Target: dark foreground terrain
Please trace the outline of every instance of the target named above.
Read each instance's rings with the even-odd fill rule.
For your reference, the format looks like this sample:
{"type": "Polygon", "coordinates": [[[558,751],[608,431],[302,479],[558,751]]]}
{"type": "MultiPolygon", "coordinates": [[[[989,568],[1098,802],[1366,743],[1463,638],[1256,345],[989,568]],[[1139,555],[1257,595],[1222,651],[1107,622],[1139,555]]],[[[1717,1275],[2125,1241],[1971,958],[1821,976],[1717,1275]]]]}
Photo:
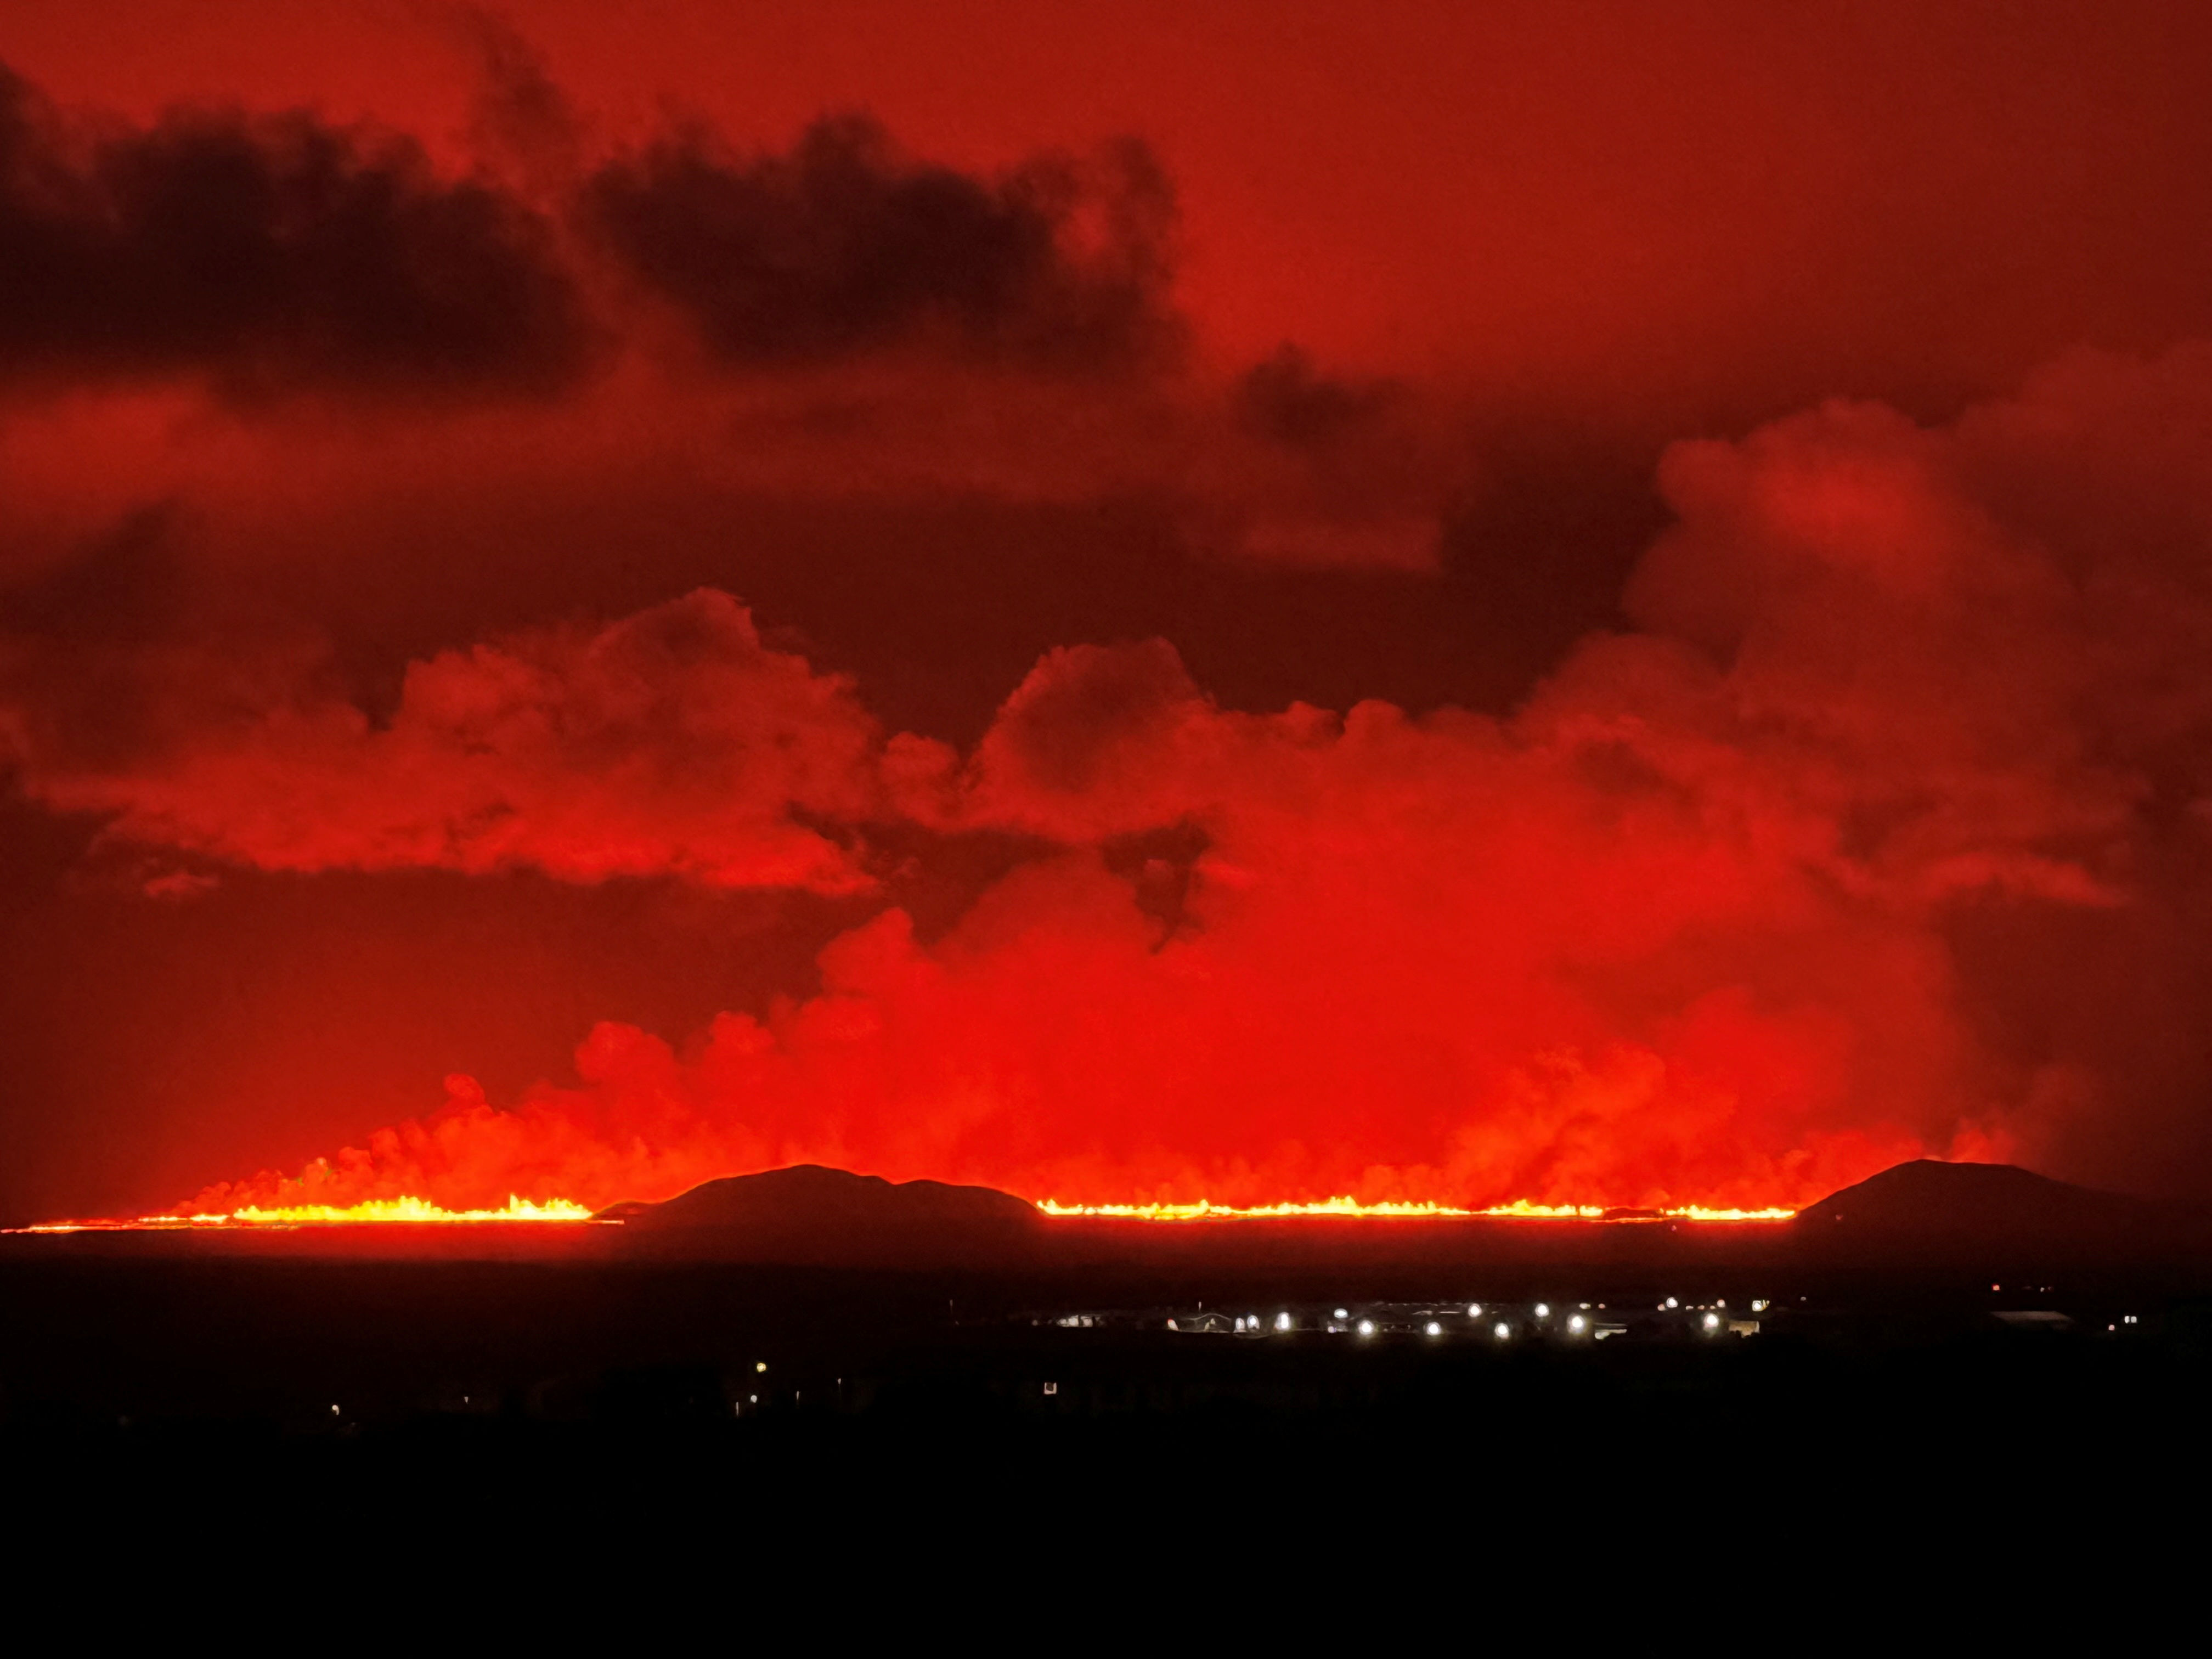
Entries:
{"type": "Polygon", "coordinates": [[[1535,1559],[1607,1572],[1629,1559],[1726,1579],[1879,1555],[1908,1577],[1999,1557],[2014,1580],[2057,1552],[2118,1548],[2143,1571],[2194,1543],[2212,1446],[2212,1271],[2190,1235],[2051,1212],[2048,1184],[1908,1167],[1783,1227],[1571,1224],[1081,1224],[924,1268],[759,1258],[822,1252],[818,1237],[659,1229],[304,1231],[295,1235],[87,1235],[0,1239],[0,1477],[12,1515],[63,1540],[270,1524],[309,1540],[349,1528],[432,1552],[556,1537],[836,1558],[922,1553],[1140,1552],[1287,1547],[1328,1557],[1442,1551],[1462,1571],[1535,1559]]]}
{"type": "Polygon", "coordinates": [[[1294,1306],[1282,1282],[1164,1283],[621,1261],[549,1262],[81,1255],[29,1259],[0,1261],[1,1449],[10,1504],[58,1524],[102,1528],[276,1510],[311,1525],[383,1516],[417,1535],[674,1528],[775,1548],[807,1538],[919,1544],[974,1524],[1071,1537],[1095,1527],[1342,1529],[1347,1545],[1396,1526],[1484,1548],[1517,1547],[1544,1529],[1626,1528],[1660,1550],[1685,1547],[1684,1528],[1746,1548],[1875,1513],[1888,1540],[1957,1529],[1974,1543],[2061,1525],[2135,1526],[2203,1482],[2212,1431],[2212,1306],[2186,1291],[2109,1279],[2004,1292],[1887,1274],[1771,1284],[1756,1334],[1706,1328],[1701,1306],[1722,1298],[1746,1325],[1752,1285],[1673,1278],[1674,1314],[1656,1282],[1554,1279],[1548,1330],[1518,1300],[1510,1340],[1455,1300],[1486,1291],[1458,1274],[1450,1303],[1384,1299],[1410,1286],[1337,1284],[1294,1306]],[[1621,1328],[1600,1340],[1565,1334],[1559,1314],[1587,1299],[1621,1328]],[[1259,1337],[1200,1330],[1208,1310],[1250,1306],[1269,1328],[1259,1337]]]}

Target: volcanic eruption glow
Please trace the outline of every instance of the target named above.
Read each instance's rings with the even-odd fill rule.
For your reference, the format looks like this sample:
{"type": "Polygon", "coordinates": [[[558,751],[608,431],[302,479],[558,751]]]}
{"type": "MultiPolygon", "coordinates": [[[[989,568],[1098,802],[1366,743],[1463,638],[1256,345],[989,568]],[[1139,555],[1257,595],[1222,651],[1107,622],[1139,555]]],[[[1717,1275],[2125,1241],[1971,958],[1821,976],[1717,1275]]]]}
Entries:
{"type": "Polygon", "coordinates": [[[573,1223],[591,1221],[592,1210],[560,1198],[538,1202],[512,1196],[500,1207],[450,1210],[416,1197],[365,1200],[349,1206],[310,1205],[270,1208],[249,1204],[228,1212],[191,1212],[112,1220],[77,1220],[41,1224],[15,1231],[33,1233],[64,1233],[86,1231],[389,1224],[573,1223]]]}
{"type": "Polygon", "coordinates": [[[504,1107],[457,1074],[442,1108],[307,1168],[209,1188],[187,1206],[202,1213],[320,1214],[406,1195],[458,1212],[526,1193],[590,1206],[663,1198],[732,1171],[808,1163],[988,1185],[1103,1213],[1425,1213],[1624,1209],[1752,1217],[1785,1211],[1910,1158],[2006,1158],[2095,1091],[2081,1068],[2029,1067],[1991,1042],[1987,986],[1966,983],[1959,939],[2121,912],[2148,865],[2130,838],[2195,831],[2135,823],[2142,785],[2117,757],[2168,763],[2133,725],[2167,680],[2118,639],[2197,639],[2169,619],[2212,610],[2160,580],[2154,548],[2109,587],[2109,617],[2074,608],[2045,532],[2001,529],[1985,498],[1990,477],[2036,460],[2043,427],[2084,392],[2063,381],[2027,404],[1929,433],[1883,410],[1834,407],[1731,443],[1679,446],[1662,473],[1681,522],[1652,550],[1629,592],[1645,633],[1590,638],[1508,718],[1382,705],[1247,714],[1219,707],[1165,641],[1048,652],[969,751],[878,727],[848,682],[768,645],[736,599],[706,590],[592,631],[540,630],[413,665],[390,721],[372,727],[349,706],[228,728],[145,776],[82,767],[37,775],[57,804],[118,813],[114,833],[282,870],[533,867],[574,882],[644,872],[709,888],[811,889],[843,902],[884,902],[819,951],[817,991],[720,1015],[680,1047],[631,1024],[601,1024],[576,1050],[574,1082],[543,1082],[504,1107]],[[1014,837],[1027,849],[945,929],[926,935],[870,838],[886,823],[910,838],[1014,837]]]}
{"type": "MultiPolygon", "coordinates": [[[[1363,1203],[1347,1195],[1316,1201],[1231,1206],[1207,1202],[1073,1205],[1039,1200],[1035,1207],[1048,1218],[1099,1218],[1159,1222],[1260,1220],[1323,1217],[1390,1219],[1458,1218],[1610,1221],[1685,1219],[1700,1222],[1772,1222],[1790,1219],[1796,1212],[1787,1208],[1734,1209],[1692,1206],[1626,1212],[1596,1206],[1547,1205],[1525,1200],[1474,1210],[1429,1201],[1363,1203]]],[[[413,1224],[588,1223],[596,1213],[588,1206],[559,1198],[536,1202],[512,1195],[502,1207],[452,1210],[416,1197],[365,1200],[350,1206],[309,1205],[270,1207],[246,1204],[229,1212],[193,1212],[124,1218],[50,1222],[10,1231],[42,1235],[83,1231],[413,1224]]]]}
{"type": "Polygon", "coordinates": [[[1797,1212],[1789,1208],[1718,1208],[1692,1205],[1655,1210],[1626,1212],[1604,1206],[1542,1204],[1526,1200],[1476,1209],[1454,1206],[1428,1201],[1362,1203],[1347,1195],[1318,1201],[1262,1204],[1242,1206],[1212,1204],[1203,1200],[1192,1203],[1062,1205],[1049,1200],[1039,1201],[1038,1209],[1054,1217],[1099,1217],[1160,1221],[1263,1219],[1310,1217],[1345,1217],[1384,1218],[1471,1218],[1498,1219],[1579,1220],[1686,1219],[1705,1222],[1768,1222],[1790,1219],[1797,1212]]]}
{"type": "MultiPolygon", "coordinates": [[[[209,392],[86,392],[14,469],[123,476],[220,550],[200,551],[134,496],[84,519],[82,562],[42,553],[0,633],[0,767],[29,811],[93,829],[88,878],[52,911],[177,929],[121,963],[291,961],[257,903],[350,944],[306,895],[371,887],[460,910],[489,891],[531,911],[517,972],[473,985],[427,933],[301,991],[269,972],[249,1015],[163,980],[196,1048],[166,1066],[158,1121],[216,1120],[247,1071],[262,1108],[104,1202],[141,1210],[226,1173],[155,1225],[570,1222],[735,1173],[809,1163],[1045,1195],[1044,1214],[1173,1221],[1304,1217],[1769,1220],[1905,1159],[2086,1159],[2081,1147],[2202,1145],[2212,882],[2212,349],[2071,357],[1939,419],[1842,400],[1650,450],[1668,523],[1618,550],[1627,576],[1498,693],[1476,666],[1504,636],[1449,638],[1444,676],[1395,679],[1356,609],[1308,600],[1261,675],[1190,596],[1220,580],[1237,623],[1293,571],[1482,594],[1468,617],[1549,581],[1549,544],[1443,547],[1444,503],[1511,495],[1509,447],[1431,467],[1510,428],[1390,388],[1323,383],[1295,353],[1231,381],[1202,350],[1172,364],[1167,186],[1133,151],[1112,178],[924,167],[867,124],[828,124],[785,161],[664,137],[547,170],[586,179],[574,201],[507,202],[333,137],[270,155],[327,155],[364,204],[420,195],[405,223],[489,227],[489,319],[540,293],[549,400],[379,447],[343,414],[275,421],[284,386],[332,383],[390,352],[317,323],[319,287],[194,347],[146,344],[145,374],[211,374],[209,392]],[[717,514],[779,491],[1016,506],[1021,556],[987,580],[957,526],[933,544],[864,512],[809,611],[732,519],[658,501],[695,464],[717,514]],[[575,991],[595,952],[565,932],[584,896],[660,905],[676,978],[760,945],[757,977],[575,991]],[[345,1065],[380,1027],[363,991],[422,980],[443,1040],[392,1044],[407,1073],[366,1083],[345,1065]],[[476,607],[364,621],[324,530],[359,520],[376,574],[476,607]],[[849,249],[754,315],[745,284],[689,279],[732,247],[849,249]],[[690,347],[657,320],[598,379],[580,363],[640,282],[702,314],[690,347]],[[1054,537],[1125,499],[1145,501],[1173,556],[1113,542],[1097,582],[1054,537]],[[962,624],[1013,605],[1016,580],[1059,585],[1018,634],[938,638],[915,596],[958,593],[962,624]],[[945,253],[951,273],[884,285],[906,246],[842,234],[852,203],[945,253]],[[200,601],[263,570],[315,623],[200,601]],[[669,409],[636,433],[683,465],[605,455],[631,401],[669,409]],[[286,588],[278,555],[222,541],[257,527],[336,574],[286,588]],[[896,679],[985,665],[956,716],[896,679]],[[94,438],[156,426],[173,477],[94,438]],[[714,556],[647,556],[696,517],[714,556]],[[446,570],[476,544],[518,549],[513,569],[446,570]],[[1067,390],[1054,343],[1116,372],[1067,390]],[[470,529],[479,501],[522,514],[499,533],[470,529]],[[889,295],[883,314],[837,316],[847,292],[889,295]],[[1341,645],[1342,676],[1295,672],[1341,645]],[[423,522],[368,509],[420,496],[423,522]]],[[[255,125],[74,130],[19,83],[0,80],[0,216],[51,235],[61,273],[40,343],[100,386],[124,371],[100,295],[177,262],[139,185],[204,141],[244,158],[273,141],[255,125]]],[[[104,1011],[72,1026],[67,1066],[100,1073],[104,1011]]],[[[392,263],[399,274],[468,264],[441,243],[392,263]]],[[[1571,478],[1538,516],[1578,512],[1571,478]]]]}

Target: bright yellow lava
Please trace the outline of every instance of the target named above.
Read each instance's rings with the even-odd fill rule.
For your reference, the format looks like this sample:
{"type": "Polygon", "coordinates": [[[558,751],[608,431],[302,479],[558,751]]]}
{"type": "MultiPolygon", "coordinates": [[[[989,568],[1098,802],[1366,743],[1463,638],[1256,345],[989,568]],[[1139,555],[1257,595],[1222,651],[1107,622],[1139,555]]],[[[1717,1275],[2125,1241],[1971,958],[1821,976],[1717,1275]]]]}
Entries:
{"type": "Polygon", "coordinates": [[[1777,1207],[1752,1209],[1717,1208],[1693,1205],[1662,1211],[1665,1216],[1701,1221],[1738,1222],[1764,1222],[1784,1221],[1793,1218],[1797,1212],[1793,1209],[1777,1207]]]}
{"type": "Polygon", "coordinates": [[[1042,1200],[1036,1207],[1051,1216],[1091,1216],[1157,1220],[1227,1219],[1332,1215],[1409,1217],[1467,1216],[1480,1212],[1433,1203],[1387,1202],[1364,1205],[1347,1196],[1314,1202],[1290,1202],[1254,1206],[1218,1206],[1203,1200],[1188,1204],[1170,1204],[1063,1206],[1052,1200],[1042,1200]]]}
{"type": "MultiPolygon", "coordinates": [[[[1046,1215],[1163,1221],[1227,1220],[1328,1217],[1400,1218],[1455,1218],[1637,1221],[1684,1219],[1700,1222],[1778,1222],[1790,1219],[1796,1212],[1781,1207],[1744,1209],[1692,1206],[1628,1211],[1592,1206],[1546,1205],[1525,1200],[1474,1210],[1427,1202],[1383,1201],[1366,1204],[1345,1195],[1323,1200],[1238,1206],[1208,1202],[1088,1205],[1066,1205],[1047,1199],[1036,1206],[1046,1215]]],[[[44,1235],[97,1231],[380,1224],[574,1223],[590,1221],[592,1210],[563,1198],[538,1202],[512,1196],[502,1208],[450,1210],[418,1197],[369,1200],[350,1206],[307,1205],[270,1208],[250,1205],[226,1212],[161,1215],[119,1219],[57,1221],[6,1231],[44,1235]]]]}
{"type": "Polygon", "coordinates": [[[417,1197],[405,1196],[392,1200],[369,1200],[347,1206],[313,1205],[270,1208],[248,1205],[232,1212],[144,1217],[118,1220],[69,1221],[43,1224],[16,1230],[27,1233],[64,1233],[89,1231],[401,1223],[449,1224],[499,1222],[585,1222],[594,1213],[584,1206],[560,1198],[539,1203],[511,1195],[506,1206],[496,1209],[449,1210],[417,1197]]]}
{"type": "Polygon", "coordinates": [[[1379,1218],[1485,1218],[1530,1219],[1687,1219],[1698,1221],[1761,1222],[1789,1220],[1796,1212],[1788,1208],[1736,1209],[1692,1205],[1654,1210],[1611,1211],[1601,1206],[1544,1205],[1524,1200],[1476,1210],[1429,1202],[1359,1202],[1347,1195],[1322,1200],[1246,1206],[1217,1205],[1203,1200],[1190,1203],[1064,1205],[1048,1199],[1036,1206],[1048,1216],[1097,1217],[1161,1221],[1224,1220],[1322,1216],[1379,1218]]]}
{"type": "Polygon", "coordinates": [[[251,1205],[219,1218],[254,1224],[281,1224],[377,1223],[577,1222],[590,1220],[592,1212],[584,1206],[557,1198],[541,1204],[511,1195],[505,1207],[450,1211],[418,1198],[404,1196],[392,1200],[371,1200],[349,1206],[306,1206],[266,1209],[251,1205]]]}

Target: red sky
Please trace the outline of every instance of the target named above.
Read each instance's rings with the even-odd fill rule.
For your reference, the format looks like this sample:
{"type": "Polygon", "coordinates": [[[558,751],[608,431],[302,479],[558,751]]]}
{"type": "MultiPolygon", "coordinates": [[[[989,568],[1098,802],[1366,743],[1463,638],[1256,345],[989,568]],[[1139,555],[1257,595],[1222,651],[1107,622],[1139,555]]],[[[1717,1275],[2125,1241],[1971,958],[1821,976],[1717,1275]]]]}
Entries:
{"type": "MultiPolygon", "coordinates": [[[[1841,390],[1945,395],[1984,386],[2069,343],[2150,347],[2200,322],[2208,236],[2197,205],[2212,129],[2202,94],[2202,21],[2189,6],[2048,7],[2014,3],[1613,6],[1120,3],[1066,10],[982,0],[797,6],[653,0],[620,9],[550,0],[509,14],[603,134],[635,133],[672,107],[702,114],[744,145],[780,145],[823,111],[870,109],[916,152],[970,168],[1134,133],[1167,159],[1187,213],[1179,292],[1215,353],[1237,362],[1293,337],[1330,361],[1443,374],[1616,413],[1623,393],[1798,402],[1841,390]]],[[[60,100],[148,117],[179,99],[314,107],[404,127],[450,156],[465,143],[479,78],[460,14],[428,4],[111,3],[95,11],[30,3],[11,9],[9,61],[60,100]]]]}
{"type": "Polygon", "coordinates": [[[2202,12],[2175,6],[635,5],[118,4],[10,9],[0,178],[0,1212],[140,1208],[331,1153],[459,1099],[437,1125],[346,1164],[339,1183],[606,1199],[790,1156],[1055,1188],[1055,1194],[1802,1199],[1911,1149],[2003,1152],[2057,1173],[2146,1189],[2212,1190],[2200,1001],[2211,368],[2212,116],[2202,12]]]}

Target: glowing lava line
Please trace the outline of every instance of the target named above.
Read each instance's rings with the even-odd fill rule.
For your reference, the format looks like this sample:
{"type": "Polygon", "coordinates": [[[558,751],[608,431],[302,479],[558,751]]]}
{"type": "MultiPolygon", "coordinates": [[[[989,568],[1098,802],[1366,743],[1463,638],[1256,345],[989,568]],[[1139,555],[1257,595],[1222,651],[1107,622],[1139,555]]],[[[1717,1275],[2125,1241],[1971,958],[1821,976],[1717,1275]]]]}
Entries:
{"type": "Polygon", "coordinates": [[[1362,1204],[1347,1196],[1316,1202],[1289,1202],[1253,1206],[1216,1206],[1204,1200],[1185,1204],[1170,1203],[1063,1206],[1050,1199],[1040,1201],[1036,1206],[1048,1216],[1087,1216],[1168,1221],[1282,1218],[1299,1216],[1442,1217],[1474,1215],[1480,1212],[1430,1203],[1390,1202],[1362,1204]]]}
{"type": "MultiPolygon", "coordinates": [[[[1369,1218],[1490,1218],[1628,1223],[1672,1220],[1734,1223],[1769,1223],[1790,1220],[1796,1212],[1788,1208],[1726,1208],[1692,1205],[1648,1210],[1540,1204],[1525,1200],[1478,1209],[1402,1200],[1364,1203],[1345,1195],[1322,1200],[1238,1206],[1200,1200],[1190,1203],[1064,1205],[1048,1199],[1037,1203],[1036,1209],[1052,1218],[1100,1218],[1158,1222],[1223,1221],[1324,1217],[1369,1218]]],[[[592,1220],[592,1209],[563,1198],[538,1202],[512,1196],[503,1207],[451,1210],[416,1196],[368,1200],[349,1206],[242,1206],[234,1211],[104,1219],[55,1221],[0,1231],[43,1235],[94,1231],[408,1224],[579,1223],[592,1220]]]]}
{"type": "Polygon", "coordinates": [[[591,1219],[593,1211],[581,1205],[557,1198],[541,1204],[512,1195],[503,1208],[449,1211],[422,1199],[404,1196],[392,1200],[371,1200],[344,1207],[315,1205],[266,1209],[247,1205],[222,1218],[248,1224],[319,1224],[362,1222],[376,1223],[584,1222],[591,1219]]]}
{"type": "Polygon", "coordinates": [[[1481,1208],[1463,1208],[1428,1202],[1361,1202],[1346,1195],[1322,1200],[1246,1206],[1216,1205],[1203,1200],[1192,1203],[1063,1205],[1048,1199],[1036,1205],[1047,1216],[1109,1218],[1158,1221],[1234,1220],[1322,1216],[1373,1218],[1460,1218],[1632,1221],[1686,1219],[1704,1222],[1778,1222],[1791,1219],[1796,1212],[1790,1208],[1726,1208],[1694,1205],[1654,1209],[1624,1209],[1595,1206],[1545,1205],[1525,1200],[1481,1208]]]}
{"type": "Polygon", "coordinates": [[[1776,1222],[1793,1219],[1796,1213],[1794,1209],[1778,1207],[1752,1209],[1719,1208],[1692,1205],[1662,1210],[1660,1213],[1666,1218],[1715,1222],[1776,1222]]]}
{"type": "Polygon", "coordinates": [[[449,1210],[415,1196],[367,1201],[347,1206],[313,1205],[270,1208],[250,1205],[226,1212],[163,1215],[110,1220],[77,1220],[48,1223],[7,1231],[41,1234],[100,1231],[185,1230],[234,1226],[283,1226],[363,1224],[576,1223],[590,1221],[593,1212],[584,1206],[558,1198],[539,1203],[511,1195],[506,1206],[496,1209],[449,1210]]]}

